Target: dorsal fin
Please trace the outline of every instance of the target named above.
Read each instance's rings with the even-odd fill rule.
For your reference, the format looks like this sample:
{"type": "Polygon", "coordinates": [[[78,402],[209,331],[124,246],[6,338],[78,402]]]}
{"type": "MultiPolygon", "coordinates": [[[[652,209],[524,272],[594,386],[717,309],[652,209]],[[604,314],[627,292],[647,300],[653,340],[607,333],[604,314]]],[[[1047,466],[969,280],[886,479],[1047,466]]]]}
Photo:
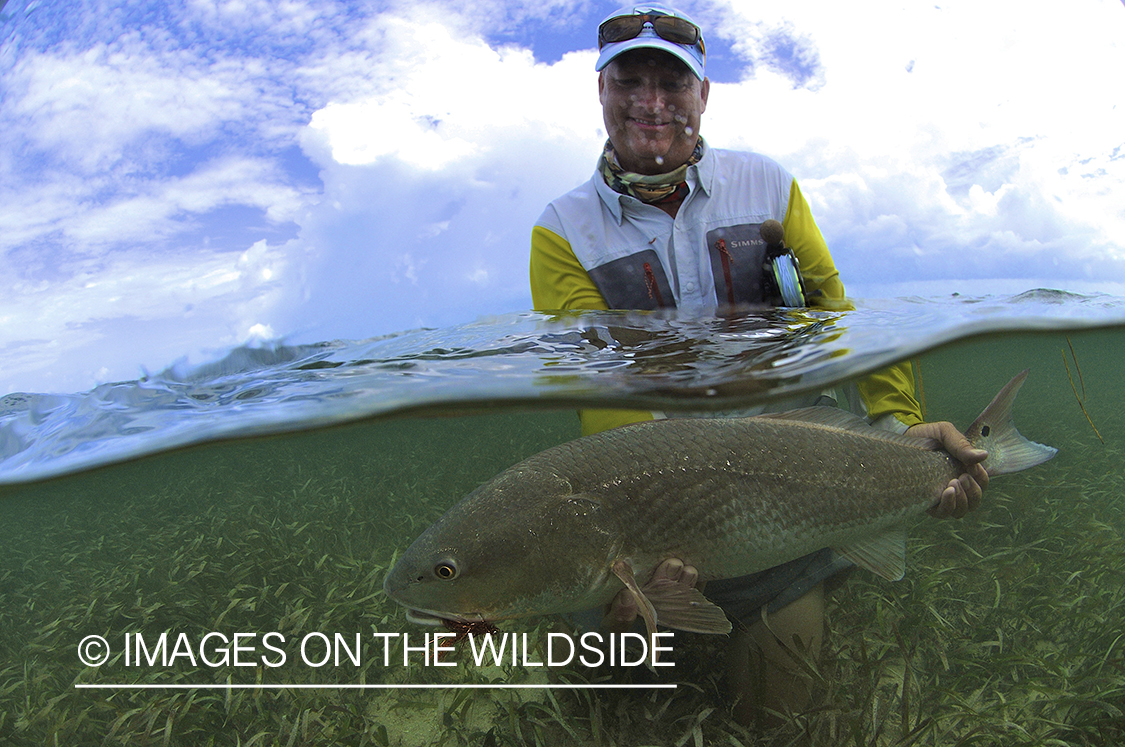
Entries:
{"type": "Polygon", "coordinates": [[[777,413],[762,414],[756,417],[803,423],[834,429],[861,432],[868,437],[917,449],[930,451],[941,449],[941,443],[933,439],[910,436],[871,426],[866,420],[848,411],[833,407],[814,406],[777,413]]]}
{"type": "Polygon", "coordinates": [[[805,422],[847,430],[868,431],[874,429],[864,419],[838,407],[813,406],[776,413],[765,413],[757,417],[799,422],[805,422]]]}

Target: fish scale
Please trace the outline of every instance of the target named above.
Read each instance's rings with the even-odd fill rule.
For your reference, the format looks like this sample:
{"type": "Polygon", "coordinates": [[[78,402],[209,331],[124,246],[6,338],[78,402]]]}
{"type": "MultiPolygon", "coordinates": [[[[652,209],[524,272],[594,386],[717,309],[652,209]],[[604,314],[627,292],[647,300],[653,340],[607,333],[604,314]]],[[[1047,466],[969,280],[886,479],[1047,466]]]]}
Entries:
{"type": "Polygon", "coordinates": [[[761,570],[759,557],[769,552],[771,560],[786,555],[777,564],[822,547],[820,540],[858,524],[892,524],[910,514],[921,513],[938,499],[944,486],[963,469],[943,452],[885,439],[885,434],[827,430],[817,425],[759,418],[716,421],[699,419],[676,421],[674,429],[659,421],[585,438],[579,449],[570,444],[542,453],[529,466],[579,475],[569,481],[575,491],[596,496],[616,523],[625,554],[644,556],[653,548],[679,552],[682,559],[696,566],[704,578],[726,578],[761,570]],[[631,458],[616,463],[605,456],[620,453],[631,458]],[[600,455],[596,460],[583,458],[590,450],[600,455]],[[616,447],[623,440],[629,448],[616,447]]]}

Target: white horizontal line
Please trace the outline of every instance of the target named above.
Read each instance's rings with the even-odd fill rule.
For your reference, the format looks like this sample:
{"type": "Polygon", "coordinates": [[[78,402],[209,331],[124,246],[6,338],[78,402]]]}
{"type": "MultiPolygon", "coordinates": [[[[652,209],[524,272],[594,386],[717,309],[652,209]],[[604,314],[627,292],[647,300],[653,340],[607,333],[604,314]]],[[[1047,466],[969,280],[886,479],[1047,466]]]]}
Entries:
{"type": "Polygon", "coordinates": [[[213,689],[224,690],[247,689],[446,689],[561,689],[566,690],[589,689],[675,689],[679,686],[675,684],[652,684],[646,685],[628,684],[443,684],[195,684],[74,684],[75,689],[213,689]]]}

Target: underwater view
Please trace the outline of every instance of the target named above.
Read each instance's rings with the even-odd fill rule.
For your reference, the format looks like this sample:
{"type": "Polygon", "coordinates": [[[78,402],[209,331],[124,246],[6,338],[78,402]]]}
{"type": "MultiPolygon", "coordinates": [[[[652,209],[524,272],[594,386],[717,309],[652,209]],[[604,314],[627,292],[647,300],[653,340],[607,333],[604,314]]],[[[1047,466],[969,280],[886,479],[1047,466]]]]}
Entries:
{"type": "Polygon", "coordinates": [[[1112,745],[1125,743],[1125,433],[1120,414],[1125,348],[1125,300],[1038,292],[1015,298],[881,301],[842,312],[771,312],[703,322],[650,315],[515,315],[450,330],[427,330],[371,341],[267,350],[239,349],[217,364],[104,386],[83,395],[7,395],[0,405],[0,743],[15,745],[670,745],[1112,745]],[[906,575],[894,583],[859,569],[831,596],[824,653],[800,664],[812,696],[808,706],[760,729],[736,724],[719,662],[723,636],[674,632],[670,667],[547,665],[549,635],[573,631],[563,615],[497,621],[527,647],[517,657],[477,662],[469,645],[438,657],[422,641],[436,629],[413,624],[383,590],[385,576],[416,537],[474,488],[532,454],[578,437],[577,407],[625,405],[683,414],[719,414],[846,382],[904,358],[911,360],[926,416],[965,428],[1013,375],[1030,368],[1013,415],[1025,437],[1059,449],[1051,462],[991,481],[980,508],[961,520],[919,519],[908,528],[906,575]]]}

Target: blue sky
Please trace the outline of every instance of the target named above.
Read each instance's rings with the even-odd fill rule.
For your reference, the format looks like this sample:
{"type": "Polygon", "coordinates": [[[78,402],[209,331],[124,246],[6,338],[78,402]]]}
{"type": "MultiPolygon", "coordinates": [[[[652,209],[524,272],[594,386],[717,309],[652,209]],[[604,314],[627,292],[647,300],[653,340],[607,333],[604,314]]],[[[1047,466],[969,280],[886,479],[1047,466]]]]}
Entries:
{"type": "MultiPolygon", "coordinates": [[[[347,3],[324,0],[9,1],[0,16],[0,391],[75,391],[161,369],[175,361],[205,362],[233,345],[278,338],[293,342],[363,338],[421,326],[443,326],[528,308],[527,247],[530,229],[546,202],[590,177],[605,135],[596,98],[595,28],[616,2],[420,2],[347,3]]],[[[1125,64],[1125,6],[1117,0],[1091,0],[1065,7],[966,0],[938,4],[726,1],[684,3],[707,33],[712,94],[701,132],[713,146],[753,149],[774,157],[798,177],[853,296],[1012,293],[1039,286],[1125,294],[1125,88],[1116,82],[1125,64]]]]}

